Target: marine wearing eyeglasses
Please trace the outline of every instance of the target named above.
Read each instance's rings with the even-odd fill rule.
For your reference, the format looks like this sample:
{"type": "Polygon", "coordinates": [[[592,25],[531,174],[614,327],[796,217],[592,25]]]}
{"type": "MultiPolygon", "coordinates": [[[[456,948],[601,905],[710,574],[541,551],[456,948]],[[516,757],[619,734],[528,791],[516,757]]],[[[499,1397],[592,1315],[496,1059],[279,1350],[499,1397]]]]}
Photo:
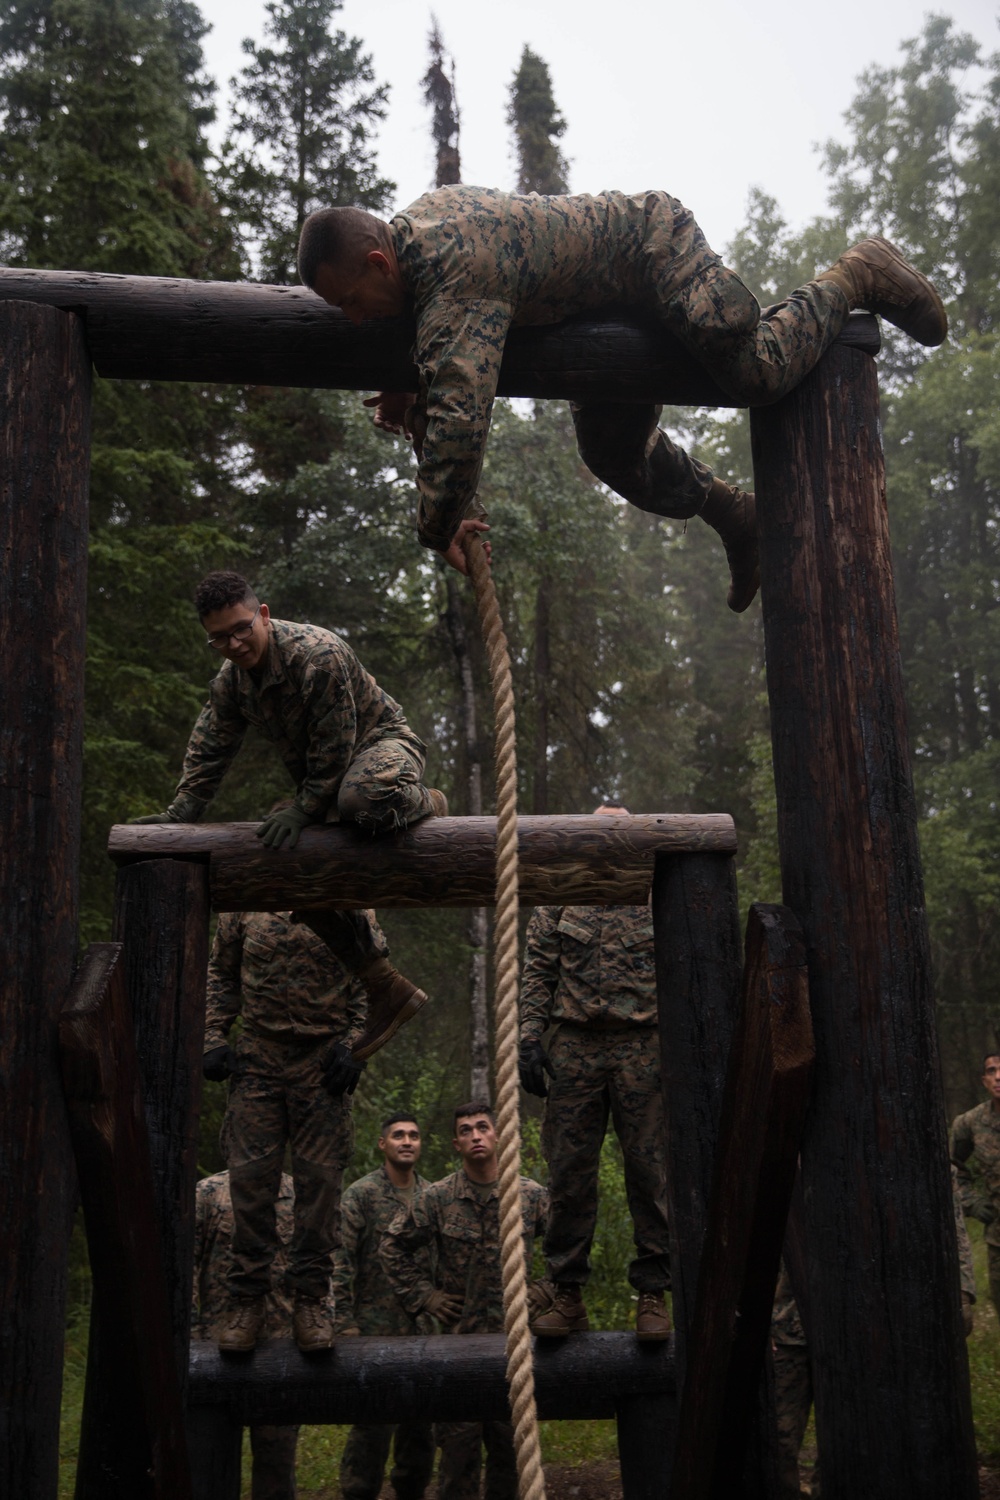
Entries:
{"type": "MultiPolygon", "coordinates": [[[[249,726],[271,740],[296,784],[295,798],[270,813],[257,830],[266,847],[294,849],[304,826],[351,820],[373,834],[390,831],[448,811],[443,794],[422,784],[426,747],[408,724],[400,705],[382,690],[345,641],[332,632],[313,625],[276,620],[240,574],[213,571],[197,587],[194,601],[211,652],[224,658],[189,740],[175,797],[164,811],[133,820],[140,823],[199,822],[238,752],[249,726]]],[[[369,1022],[353,1056],[362,1062],[426,1001],[426,995],[394,971],[363,912],[311,913],[308,923],[369,990],[369,1022]]]]}

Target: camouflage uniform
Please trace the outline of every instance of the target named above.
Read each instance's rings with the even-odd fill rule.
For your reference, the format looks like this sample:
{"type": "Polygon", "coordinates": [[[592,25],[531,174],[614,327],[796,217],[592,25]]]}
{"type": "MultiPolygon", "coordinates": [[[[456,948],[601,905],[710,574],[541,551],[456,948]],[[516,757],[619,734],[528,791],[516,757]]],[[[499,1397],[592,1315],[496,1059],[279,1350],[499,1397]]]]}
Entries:
{"type": "MultiPolygon", "coordinates": [[[[505,340],[510,326],[551,324],[578,312],[625,304],[652,312],[734,398],[757,404],[776,400],[805,377],[843,327],[849,312],[846,295],[831,282],[812,282],[761,316],[758,301],[710,248],[689,210],[665,192],[556,196],[521,195],[454,185],[430,191],[393,218],[390,225],[404,287],[412,299],[416,321],[415,353],[427,423],[418,475],[420,541],[444,551],[476,493],[505,340]]],[[[688,509],[671,506],[662,513],[692,515],[704,497],[704,482],[683,455],[677,461],[677,486],[688,493],[688,509]]]]}
{"type": "MultiPolygon", "coordinates": [[[[351,1326],[363,1335],[409,1336],[432,1331],[432,1322],[426,1315],[414,1317],[407,1313],[387,1283],[378,1259],[378,1248],[389,1222],[421,1196],[428,1184],[415,1173],[409,1193],[394,1186],[384,1166],[353,1183],[342,1197],[339,1242],[334,1259],[333,1286],[338,1315],[338,1331],[351,1326]]],[[[351,1427],[340,1466],[340,1493],[349,1500],[377,1500],[391,1446],[394,1460],[389,1482],[399,1500],[420,1500],[431,1478],[434,1456],[434,1432],[429,1424],[405,1423],[397,1425],[361,1424],[351,1427]]]]}
{"type": "MultiPolygon", "coordinates": [[[[414,1316],[422,1312],[435,1287],[463,1298],[461,1317],[450,1331],[458,1334],[502,1331],[503,1312],[497,1184],[477,1185],[461,1170],[427,1188],[421,1198],[391,1222],[382,1238],[379,1261],[403,1307],[414,1316]],[[429,1250],[436,1260],[433,1279],[420,1253],[429,1250]]],[[[482,1446],[486,1446],[486,1500],[514,1500],[518,1489],[512,1425],[508,1422],[436,1424],[436,1437],[441,1450],[437,1500],[478,1500],[482,1446]]],[[[530,1266],[533,1240],[544,1233],[547,1211],[547,1193],[537,1182],[521,1178],[521,1196],[525,1254],[530,1266]]]]}
{"type": "Polygon", "coordinates": [[[237,1297],[253,1297],[268,1291],[276,1245],[274,1209],[286,1143],[290,1145],[295,1189],[295,1223],[286,1278],[289,1289],[311,1299],[327,1296],[336,1235],[342,1175],[354,1147],[350,1096],[333,1099],[322,1083],[322,1064],[332,1043],[341,1040],[352,1046],[364,1029],[366,992],[308,927],[290,922],[288,913],[223,913],[219,920],[208,969],[206,1051],[223,1044],[236,1016],[242,1013],[243,1029],[236,1045],[239,1072],[231,1081],[223,1132],[235,1216],[230,1292],[237,1297]]]}
{"type": "Polygon", "coordinates": [[[1000,1110],[996,1109],[992,1100],[988,1100],[954,1119],[951,1131],[951,1157],[957,1169],[964,1212],[982,1221],[986,1227],[984,1237],[987,1246],[990,1298],[1000,1312],[1000,1110]]]}
{"type": "Polygon", "coordinates": [[[529,922],[522,982],[520,1031],[521,1041],[538,1040],[551,1023],[556,1027],[548,1052],[555,1076],[550,1080],[541,1141],[548,1166],[552,1205],[544,1249],[549,1275],[557,1282],[582,1285],[587,1279],[597,1213],[599,1157],[610,1115],[623,1152],[626,1187],[637,1253],[629,1268],[629,1281],[638,1292],[661,1292],[670,1287],[669,1242],[666,1193],[666,1139],[661,1083],[651,911],[648,906],[537,907],[529,922]]]}
{"type": "MultiPolygon", "coordinates": [[[[192,1338],[213,1340],[229,1307],[228,1276],[230,1267],[233,1218],[227,1171],[200,1180],[196,1188],[194,1282],[192,1310],[192,1338]]],[[[295,1455],[299,1426],[277,1426],[257,1423],[250,1426],[252,1458],[252,1500],[296,1500],[295,1455]]],[[[293,1232],[293,1184],[288,1174],[282,1174],[276,1206],[278,1245],[275,1257],[275,1270],[283,1272],[287,1259],[287,1248],[293,1232]]],[[[276,1284],[267,1295],[266,1338],[287,1337],[291,1334],[291,1298],[276,1284]]]]}
{"type": "MultiPolygon", "coordinates": [[[[210,695],[193,728],[185,756],[182,776],[168,811],[173,819],[194,823],[201,818],[251,726],[274,743],[297,788],[294,802],[313,822],[352,820],[373,833],[404,827],[431,813],[432,805],[422,781],[426,747],[408,725],[399,705],[380,688],[347,644],[334,633],[311,625],[270,620],[268,646],[260,667],[248,672],[226,659],[210,685],[210,695]]],[[[371,927],[358,912],[325,913],[340,931],[326,937],[344,963],[355,973],[388,952],[386,943],[374,944],[371,927]]]]}

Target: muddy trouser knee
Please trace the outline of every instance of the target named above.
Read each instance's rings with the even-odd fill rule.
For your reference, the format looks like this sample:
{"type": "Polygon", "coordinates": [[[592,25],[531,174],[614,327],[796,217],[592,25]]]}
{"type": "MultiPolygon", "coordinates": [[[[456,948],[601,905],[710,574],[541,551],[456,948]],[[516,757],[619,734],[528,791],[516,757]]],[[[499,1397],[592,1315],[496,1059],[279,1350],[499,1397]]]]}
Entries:
{"type": "Polygon", "coordinates": [[[422,780],[425,759],[415,748],[399,740],[385,739],[361,749],[353,759],[342,780],[337,799],[337,811],[341,820],[355,822],[366,831],[375,834],[403,828],[429,815],[433,810],[433,804],[422,780]]]}
{"type": "Polygon", "coordinates": [[[693,458],[655,427],[662,407],[649,403],[619,403],[604,400],[570,404],[581,459],[600,481],[641,510],[675,519],[686,519],[700,512],[714,479],[713,471],[693,458]]]}
{"type": "Polygon", "coordinates": [[[276,1426],[253,1424],[250,1428],[252,1460],[251,1500],[296,1500],[295,1460],[299,1426],[276,1426]]]}
{"type": "Polygon", "coordinates": [[[390,1474],[390,1482],[398,1500],[421,1500],[432,1475],[435,1450],[433,1430],[428,1423],[402,1423],[396,1426],[393,1436],[393,1462],[390,1474]]]}
{"type": "Polygon", "coordinates": [[[382,1485],[386,1461],[389,1453],[393,1430],[391,1424],[357,1424],[351,1428],[343,1453],[340,1466],[340,1488],[345,1500],[377,1500],[382,1485]]]}
{"type": "Polygon", "coordinates": [[[434,1429],[435,1439],[441,1451],[438,1479],[438,1500],[479,1500],[483,1429],[481,1423],[438,1423],[434,1429]]]}

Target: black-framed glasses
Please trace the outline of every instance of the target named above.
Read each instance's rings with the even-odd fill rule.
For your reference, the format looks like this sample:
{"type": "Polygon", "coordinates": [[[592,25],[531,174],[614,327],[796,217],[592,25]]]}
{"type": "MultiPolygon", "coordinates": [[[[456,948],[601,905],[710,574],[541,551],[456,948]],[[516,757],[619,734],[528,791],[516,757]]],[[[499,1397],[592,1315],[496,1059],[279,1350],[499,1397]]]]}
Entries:
{"type": "Polygon", "coordinates": [[[208,636],[205,643],[209,648],[219,651],[224,651],[228,648],[231,641],[242,643],[249,640],[261,607],[259,603],[251,620],[240,624],[230,631],[208,636]]]}

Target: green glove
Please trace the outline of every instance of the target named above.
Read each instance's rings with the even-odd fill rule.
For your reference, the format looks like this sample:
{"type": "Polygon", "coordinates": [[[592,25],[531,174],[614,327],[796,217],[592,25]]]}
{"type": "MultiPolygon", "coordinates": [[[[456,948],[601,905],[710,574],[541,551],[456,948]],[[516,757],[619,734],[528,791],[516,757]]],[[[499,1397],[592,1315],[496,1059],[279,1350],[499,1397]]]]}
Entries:
{"type": "Polygon", "coordinates": [[[293,803],[291,805],[269,815],[260,825],[257,830],[257,837],[261,839],[266,847],[279,849],[287,842],[288,849],[293,850],[297,845],[302,828],[314,820],[293,803]]]}
{"type": "Polygon", "coordinates": [[[129,824],[155,824],[174,823],[182,821],[174,815],[167,809],[162,812],[128,819],[129,824]]]}

